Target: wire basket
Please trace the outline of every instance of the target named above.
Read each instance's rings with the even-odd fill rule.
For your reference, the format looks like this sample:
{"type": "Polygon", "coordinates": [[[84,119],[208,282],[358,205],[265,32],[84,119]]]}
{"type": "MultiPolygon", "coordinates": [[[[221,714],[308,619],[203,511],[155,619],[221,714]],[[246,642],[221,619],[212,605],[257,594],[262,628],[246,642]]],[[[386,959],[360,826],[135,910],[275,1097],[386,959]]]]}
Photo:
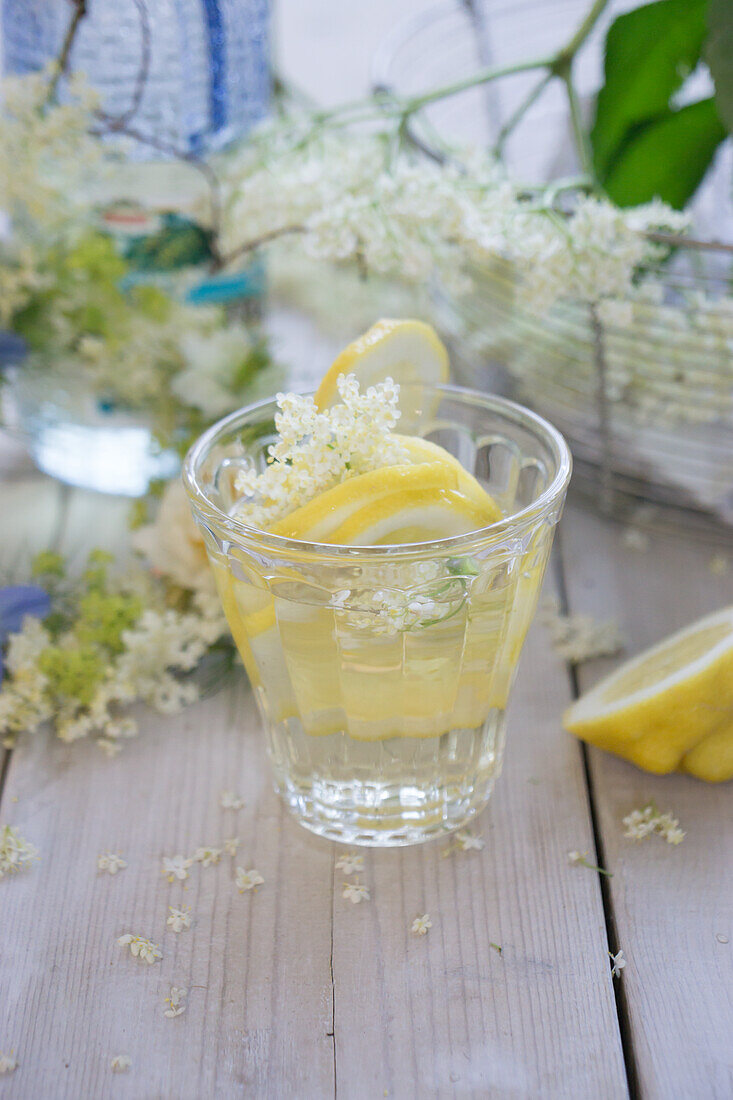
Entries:
{"type": "MultiPolygon", "coordinates": [[[[519,277],[510,262],[501,257],[473,271],[473,291],[458,298],[438,285],[432,291],[438,323],[451,346],[455,374],[469,384],[519,397],[556,423],[571,443],[576,463],[575,481],[605,512],[628,515],[639,504],[659,506],[642,512],[659,520],[680,519],[711,531],[733,523],[733,299],[730,295],[732,253],[706,239],[733,236],[728,187],[733,159],[727,142],[695,198],[693,214],[696,233],[704,247],[678,250],[665,266],[644,272],[644,297],[596,305],[564,299],[543,316],[533,312],[518,293],[519,277]]],[[[403,96],[417,94],[432,86],[459,79],[481,66],[549,53],[564,42],[587,9],[587,0],[532,0],[513,4],[443,3],[401,23],[380,47],[373,66],[374,84],[403,96]]],[[[417,116],[411,137],[427,155],[438,156],[441,142],[492,144],[537,77],[520,75],[479,87],[435,104],[417,116]]],[[[531,184],[547,182],[576,171],[564,95],[551,84],[505,143],[504,158],[513,177],[531,184]]],[[[635,2],[613,4],[578,58],[577,83],[587,110],[600,80],[602,45],[609,20],[635,2]]]]}

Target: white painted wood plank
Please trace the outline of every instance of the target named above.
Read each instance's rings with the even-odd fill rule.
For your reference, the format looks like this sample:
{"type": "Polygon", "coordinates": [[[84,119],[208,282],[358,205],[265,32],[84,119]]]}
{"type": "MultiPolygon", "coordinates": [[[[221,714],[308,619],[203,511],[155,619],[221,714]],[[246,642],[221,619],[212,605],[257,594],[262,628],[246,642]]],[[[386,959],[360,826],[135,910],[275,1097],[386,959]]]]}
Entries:
{"type": "Polygon", "coordinates": [[[567,851],[593,849],[580,752],[560,731],[558,717],[570,694],[565,670],[550,652],[543,631],[531,630],[510,712],[506,765],[489,806],[474,828],[486,839],[485,850],[443,856],[445,841],[399,852],[375,852],[365,858],[372,899],[355,907],[341,897],[342,874],[336,872],[334,932],[335,1031],[338,1093],[346,1097],[524,1097],[627,1096],[627,1091],[607,951],[605,925],[597,876],[587,869],[568,866],[567,851]],[[427,910],[434,924],[425,938],[409,933],[413,918],[427,910]],[[501,957],[490,945],[501,945],[501,957]]]}
{"type": "MultiPolygon", "coordinates": [[[[614,874],[609,883],[618,940],[629,961],[622,978],[641,1094],[649,1100],[730,1097],[733,1093],[733,884],[730,869],[733,846],[733,806],[731,784],[711,785],[683,775],[652,776],[608,754],[591,749],[590,764],[606,862],[614,874]],[[662,810],[672,809],[688,836],[676,849],[653,836],[638,844],[623,838],[622,817],[653,798],[662,810]]],[[[616,616],[629,638],[629,653],[638,651],[698,617],[733,601],[733,574],[713,576],[708,568],[716,548],[687,538],[682,529],[675,535],[653,534],[646,554],[624,547],[622,528],[574,508],[567,510],[563,528],[563,562],[571,609],[601,617],[616,616]]],[[[587,688],[613,663],[599,662],[580,670],[581,687],[587,688]]]]}
{"type": "Polygon", "coordinates": [[[0,883],[0,1049],[14,1048],[20,1067],[2,1083],[3,1098],[156,1097],[196,1100],[206,1096],[316,1097],[333,1095],[332,1002],[330,973],[332,850],[287,819],[270,787],[251,696],[241,688],[197,705],[175,720],[145,719],[140,737],[112,762],[88,744],[64,745],[39,736],[14,752],[3,801],[4,815],[41,849],[42,861],[29,872],[0,883]],[[185,853],[235,834],[241,836],[240,865],[257,867],[267,881],[254,894],[235,891],[233,865],[227,856],[219,866],[193,867],[188,882],[170,885],[160,873],[160,856],[185,853]],[[127,931],[152,938],[162,948],[163,960],[150,967],[116,945],[116,937],[127,931]],[[187,1013],[177,1019],[165,1019],[163,1002],[172,984],[189,988],[187,1013]],[[96,856],[102,850],[120,850],[129,865],[114,878],[96,873],[96,856]],[[166,928],[167,905],[191,905],[194,927],[177,935],[166,928]],[[234,787],[246,798],[246,809],[237,813],[218,808],[219,790],[234,787]],[[125,1075],[112,1075],[109,1060],[117,1053],[129,1053],[133,1065],[125,1075]]]}

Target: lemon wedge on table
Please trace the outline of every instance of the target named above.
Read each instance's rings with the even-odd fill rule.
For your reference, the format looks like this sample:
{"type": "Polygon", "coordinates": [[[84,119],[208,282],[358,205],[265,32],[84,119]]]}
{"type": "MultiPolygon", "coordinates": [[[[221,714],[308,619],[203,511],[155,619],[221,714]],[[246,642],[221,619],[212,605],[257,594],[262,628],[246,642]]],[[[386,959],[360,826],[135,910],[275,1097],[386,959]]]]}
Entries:
{"type": "Polygon", "coordinates": [[[627,662],[574,703],[564,714],[564,727],[587,742],[620,755],[648,771],[660,774],[680,770],[709,781],[722,781],[733,778],[733,606],[704,617],[627,662]]]}
{"type": "MultiPolygon", "coordinates": [[[[339,401],[337,382],[340,375],[354,374],[362,393],[369,387],[390,378],[402,386],[416,383],[434,385],[446,382],[449,376],[449,360],[447,350],[432,327],[422,321],[384,319],[375,323],[369,330],[346,347],[337,357],[321,381],[314,398],[318,408],[324,410],[339,401]]],[[[403,395],[400,405],[404,416],[416,411],[405,408],[403,395]]]]}

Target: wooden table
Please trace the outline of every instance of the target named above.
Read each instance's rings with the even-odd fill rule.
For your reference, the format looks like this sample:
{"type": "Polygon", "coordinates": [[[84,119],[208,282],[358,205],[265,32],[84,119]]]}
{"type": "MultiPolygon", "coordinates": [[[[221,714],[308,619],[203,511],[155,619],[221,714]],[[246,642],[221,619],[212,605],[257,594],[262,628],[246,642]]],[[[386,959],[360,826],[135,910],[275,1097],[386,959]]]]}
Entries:
{"type": "MultiPolygon", "coordinates": [[[[730,785],[714,787],[684,776],[652,777],[609,755],[585,749],[560,728],[561,710],[612,663],[597,661],[574,670],[557,659],[545,629],[537,623],[530,632],[510,710],[506,767],[490,804],[475,824],[485,848],[446,855],[446,840],[407,850],[366,852],[364,878],[372,897],[356,906],[343,899],[338,846],[311,836],[290,819],[271,789],[258,720],[242,673],[232,687],[170,719],[144,714],[140,736],[111,761],[87,743],[65,745],[45,733],[26,738],[4,761],[0,821],[15,824],[42,852],[32,871],[0,882],[0,1051],[15,1050],[20,1068],[0,1081],[0,1098],[32,1100],[127,1097],[137,1100],[199,1100],[210,1097],[392,1097],[727,1098],[733,1095],[733,884],[730,877],[733,823],[730,785]],[[171,885],[160,873],[160,858],[233,836],[241,837],[239,864],[258,867],[266,882],[255,892],[238,894],[229,858],[171,885]],[[639,844],[623,838],[622,816],[652,799],[677,815],[688,836],[676,849],[654,836],[639,844]],[[162,946],[163,961],[149,967],[116,945],[125,931],[149,937],[162,946]],[[189,989],[187,1012],[173,1020],[162,1015],[171,984],[189,989]],[[169,905],[191,905],[193,927],[177,935],[165,927],[169,905]],[[97,854],[121,851],[129,866],[113,878],[96,872],[97,854]],[[239,812],[219,808],[219,792],[226,787],[240,792],[247,805],[239,812]],[[612,871],[611,879],[567,861],[571,849],[612,871]],[[410,934],[413,917],[428,911],[434,925],[425,938],[410,934]],[[612,980],[609,955],[622,948],[628,963],[619,980],[612,980]],[[112,1075],[109,1060],[121,1052],[133,1060],[126,1074],[112,1075]]],[[[732,599],[733,577],[710,574],[712,548],[678,535],[653,535],[646,553],[626,547],[621,529],[571,502],[562,521],[548,587],[572,610],[619,619],[632,652],[732,599]]],[[[68,488],[38,475],[7,438],[0,453],[5,475],[0,494],[3,560],[18,565],[37,547],[56,547],[79,563],[92,544],[118,551],[125,546],[128,502],[68,488]]],[[[327,353],[293,332],[292,319],[282,328],[307,364],[327,353]]]]}
{"type": "MultiPolygon", "coordinates": [[[[338,847],[309,835],[289,818],[272,792],[256,715],[242,674],[235,686],[173,718],[143,717],[140,736],[112,761],[84,742],[67,746],[45,734],[23,739],[0,771],[0,822],[11,822],[40,848],[42,859],[29,873],[0,882],[0,1052],[14,1049],[20,1068],[0,1081],[0,1100],[204,1100],[240,1096],[298,1100],[460,1097],[701,1100],[733,1097],[733,919],[731,790],[680,776],[654,778],[611,756],[584,748],[560,728],[562,708],[612,664],[598,661],[576,670],[558,660],[541,625],[531,630],[511,707],[506,766],[490,805],[475,824],[485,848],[443,856],[448,843],[366,854],[364,878],[372,898],[356,906],[343,899],[338,847]],[[160,873],[160,858],[236,834],[242,839],[239,863],[258,868],[266,880],[256,893],[238,894],[229,859],[171,885],[160,873]],[[638,844],[624,839],[621,818],[652,799],[677,815],[688,836],[677,849],[654,837],[638,844]],[[148,936],[161,945],[163,960],[152,967],[133,958],[115,942],[126,931],[148,936]],[[193,927],[177,935],[165,927],[169,904],[192,906],[193,927]],[[171,984],[189,989],[187,1012],[173,1020],[162,1015],[171,984]],[[98,853],[120,850],[129,866],[113,878],[95,872],[98,853]],[[614,874],[610,879],[568,861],[569,850],[583,851],[614,874]],[[247,804],[239,813],[218,808],[222,788],[240,791],[247,804]],[[411,920],[428,911],[434,924],[425,938],[410,934],[411,920]],[[619,980],[612,979],[609,955],[622,948],[628,962],[619,980]],[[131,1056],[130,1070],[115,1076],[109,1062],[117,1053],[131,1056]]],[[[561,526],[548,586],[570,609],[620,621],[631,653],[733,598],[733,577],[710,574],[712,549],[683,535],[653,535],[647,553],[626,547],[622,530],[570,502],[561,526]]],[[[125,502],[65,488],[37,474],[10,441],[0,439],[2,560],[17,567],[39,547],[56,547],[80,563],[91,544],[118,550],[125,544],[125,502]]],[[[371,50],[397,13],[422,3],[374,0],[356,21],[348,6],[280,4],[286,68],[307,57],[304,83],[328,100],[360,90],[371,50]],[[342,48],[348,23],[360,46],[354,57],[342,48]],[[328,72],[338,88],[318,84],[328,72]]],[[[322,360],[291,325],[290,358],[301,373],[322,360]]]]}

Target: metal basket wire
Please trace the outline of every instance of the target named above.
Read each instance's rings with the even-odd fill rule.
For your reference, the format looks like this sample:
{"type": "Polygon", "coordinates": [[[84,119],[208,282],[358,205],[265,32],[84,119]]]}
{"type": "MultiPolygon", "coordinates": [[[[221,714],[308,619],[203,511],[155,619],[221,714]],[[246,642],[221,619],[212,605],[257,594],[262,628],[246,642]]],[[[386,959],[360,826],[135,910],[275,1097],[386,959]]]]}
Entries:
{"type": "MultiPolygon", "coordinates": [[[[455,373],[465,382],[517,396],[551,419],[570,440],[576,462],[576,485],[587,490],[603,511],[627,515],[638,503],[657,505],[661,519],[685,509],[685,521],[711,531],[733,524],[733,299],[730,295],[731,254],[721,249],[678,250],[666,266],[643,273],[648,295],[606,310],[573,300],[558,302],[546,316],[531,312],[517,292],[518,278],[510,262],[501,258],[473,272],[473,291],[457,298],[438,285],[433,292],[438,323],[450,342],[455,373]]],[[[586,0],[519,3],[443,3],[398,26],[378,51],[373,70],[375,84],[402,94],[413,94],[493,61],[547,52],[562,42],[587,7],[586,0]]],[[[435,134],[451,141],[491,142],[529,89],[526,77],[472,90],[435,105],[419,119],[412,137],[427,154],[437,156],[435,134]]],[[[549,87],[546,101],[538,102],[506,144],[506,159],[514,175],[532,182],[547,181],[573,170],[566,112],[562,98],[549,87]]],[[[726,148],[695,199],[694,216],[697,233],[721,235],[721,209],[731,209],[726,191],[732,152],[726,148]]],[[[633,3],[615,4],[582,55],[578,83],[587,98],[600,79],[600,50],[608,19],[633,3]]]]}

